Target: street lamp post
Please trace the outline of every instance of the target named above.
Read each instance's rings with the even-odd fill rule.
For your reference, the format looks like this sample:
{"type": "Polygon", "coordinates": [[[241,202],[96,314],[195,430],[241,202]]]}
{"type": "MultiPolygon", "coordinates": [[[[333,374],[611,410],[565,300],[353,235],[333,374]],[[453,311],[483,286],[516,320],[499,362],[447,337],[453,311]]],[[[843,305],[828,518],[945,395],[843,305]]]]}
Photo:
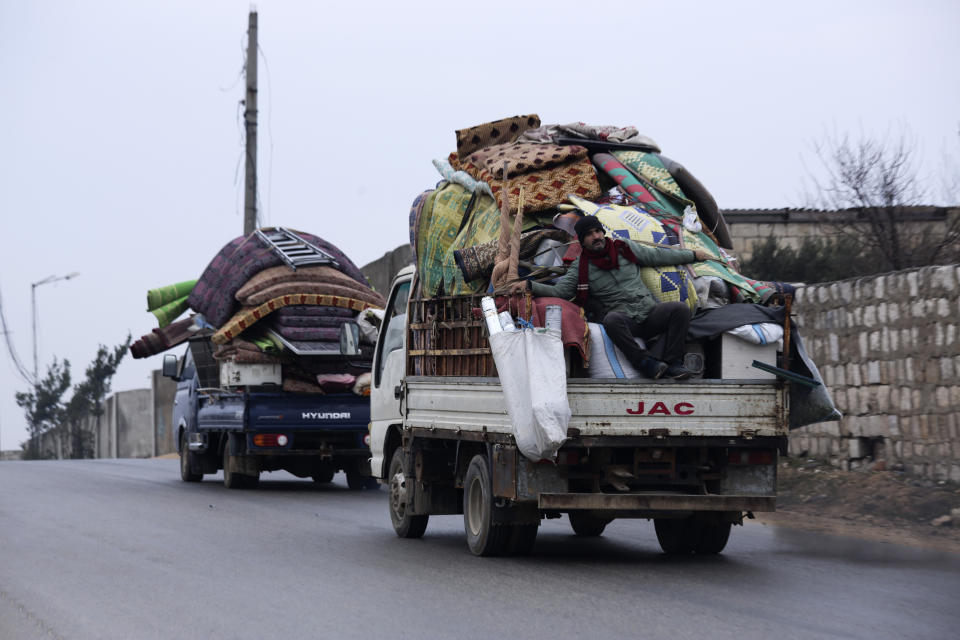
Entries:
{"type": "Polygon", "coordinates": [[[78,272],[72,272],[63,276],[49,276],[41,280],[31,284],[32,327],[33,343],[33,370],[34,384],[39,384],[38,370],[37,322],[36,289],[38,286],[62,280],[68,280],[80,275],[78,272]]]}

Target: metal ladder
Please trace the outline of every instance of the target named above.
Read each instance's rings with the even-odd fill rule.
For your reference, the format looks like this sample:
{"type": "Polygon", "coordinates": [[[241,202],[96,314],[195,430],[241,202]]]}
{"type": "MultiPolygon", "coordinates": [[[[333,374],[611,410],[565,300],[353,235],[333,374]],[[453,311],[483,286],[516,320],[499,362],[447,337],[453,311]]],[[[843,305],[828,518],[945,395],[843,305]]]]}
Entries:
{"type": "Polygon", "coordinates": [[[336,268],[341,267],[336,259],[331,255],[307,241],[291,230],[281,227],[270,227],[255,230],[256,235],[270,248],[280,256],[286,264],[295,270],[300,266],[313,265],[330,265],[336,268]]]}

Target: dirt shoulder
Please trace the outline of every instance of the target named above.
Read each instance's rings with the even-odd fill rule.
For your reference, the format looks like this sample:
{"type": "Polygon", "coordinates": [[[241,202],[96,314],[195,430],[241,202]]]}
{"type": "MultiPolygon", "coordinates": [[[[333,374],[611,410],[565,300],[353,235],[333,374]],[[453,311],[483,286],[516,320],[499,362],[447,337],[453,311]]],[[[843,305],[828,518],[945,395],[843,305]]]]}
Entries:
{"type": "Polygon", "coordinates": [[[960,511],[950,520],[951,511],[960,509],[960,487],[947,483],[941,484],[911,478],[901,473],[885,470],[841,471],[819,461],[791,459],[781,463],[778,473],[778,496],[777,512],[757,514],[757,519],[765,524],[817,531],[878,541],[960,553],[960,511]],[[933,524],[939,518],[940,525],[933,524]]]}

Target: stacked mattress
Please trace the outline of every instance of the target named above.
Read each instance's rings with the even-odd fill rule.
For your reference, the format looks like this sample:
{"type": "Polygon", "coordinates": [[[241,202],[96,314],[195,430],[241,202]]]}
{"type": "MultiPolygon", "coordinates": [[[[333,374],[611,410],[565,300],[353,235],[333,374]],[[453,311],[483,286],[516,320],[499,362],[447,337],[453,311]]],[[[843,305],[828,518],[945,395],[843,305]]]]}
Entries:
{"type": "Polygon", "coordinates": [[[300,392],[326,392],[368,386],[372,341],[357,332],[345,332],[343,325],[355,321],[362,312],[382,309],[384,301],[350,259],[332,244],[312,234],[293,231],[294,236],[326,259],[324,264],[295,266],[259,232],[231,240],[213,258],[199,279],[148,292],[148,305],[164,309],[163,316],[154,312],[162,324],[178,308],[190,308],[196,314],[145,335],[130,348],[135,358],[146,357],[180,344],[192,336],[206,333],[216,347],[214,358],[240,364],[282,364],[284,389],[300,392]],[[359,345],[350,358],[341,357],[341,342],[345,334],[359,345]],[[169,306],[173,295],[176,306],[169,306]]]}

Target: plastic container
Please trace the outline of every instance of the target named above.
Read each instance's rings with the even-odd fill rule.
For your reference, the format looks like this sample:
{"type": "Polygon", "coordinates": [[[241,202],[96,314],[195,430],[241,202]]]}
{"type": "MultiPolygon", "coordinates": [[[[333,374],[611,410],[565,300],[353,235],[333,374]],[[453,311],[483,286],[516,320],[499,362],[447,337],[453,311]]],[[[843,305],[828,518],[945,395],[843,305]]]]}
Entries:
{"type": "Polygon", "coordinates": [[[517,331],[516,327],[512,317],[509,312],[505,311],[500,313],[498,317],[501,326],[504,331],[517,331]]]}
{"type": "Polygon", "coordinates": [[[562,310],[560,305],[547,305],[545,308],[545,329],[560,331],[562,324],[562,310]]]}
{"type": "Polygon", "coordinates": [[[481,309],[483,313],[489,334],[494,335],[503,331],[493,298],[486,296],[481,299],[481,309]]]}

